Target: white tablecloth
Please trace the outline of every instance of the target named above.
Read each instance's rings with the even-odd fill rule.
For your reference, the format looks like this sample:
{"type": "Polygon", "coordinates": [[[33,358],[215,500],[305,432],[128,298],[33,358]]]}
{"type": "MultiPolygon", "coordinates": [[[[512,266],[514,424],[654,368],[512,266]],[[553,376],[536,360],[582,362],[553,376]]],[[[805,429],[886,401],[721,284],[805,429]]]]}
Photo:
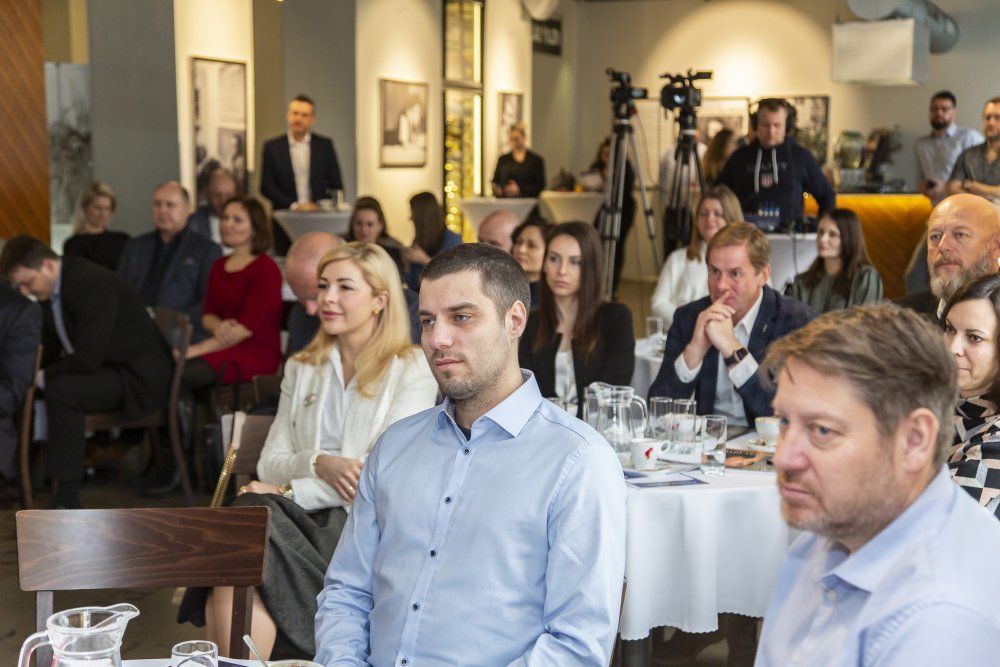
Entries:
{"type": "Polygon", "coordinates": [[[771,274],[770,285],[779,292],[784,293],[785,284],[791,282],[797,274],[806,271],[817,255],[816,240],[816,233],[809,234],[767,234],[771,247],[771,274]]]}
{"type": "Polygon", "coordinates": [[[460,200],[460,205],[464,214],[470,222],[474,230],[478,235],[478,228],[481,222],[490,214],[499,210],[508,210],[515,214],[521,222],[525,219],[538,202],[536,198],[505,198],[483,197],[471,197],[460,200]]]}
{"type": "MultiPolygon", "coordinates": [[[[643,640],[654,627],[670,626],[693,632],[708,632],[717,629],[717,613],[728,612],[763,617],[777,573],[790,541],[790,531],[780,516],[779,498],[773,473],[727,470],[726,476],[709,478],[706,485],[628,489],[626,575],[628,582],[620,628],[623,640],[643,640]]],[[[705,480],[699,473],[691,475],[705,480]]]]}
{"type": "Polygon", "coordinates": [[[574,221],[592,222],[605,199],[604,192],[570,192],[546,190],[540,193],[539,199],[541,211],[543,215],[554,222],[559,223],[574,221]]]}
{"type": "Polygon", "coordinates": [[[635,364],[632,379],[630,385],[635,389],[636,395],[646,399],[651,384],[658,373],[662,362],[662,355],[653,354],[647,339],[636,339],[635,348],[635,364]]]}
{"type": "Polygon", "coordinates": [[[315,231],[325,231],[337,235],[347,233],[351,214],[351,210],[339,211],[327,211],[305,212],[286,210],[279,210],[272,213],[275,218],[293,241],[306,232],[315,231]]]}

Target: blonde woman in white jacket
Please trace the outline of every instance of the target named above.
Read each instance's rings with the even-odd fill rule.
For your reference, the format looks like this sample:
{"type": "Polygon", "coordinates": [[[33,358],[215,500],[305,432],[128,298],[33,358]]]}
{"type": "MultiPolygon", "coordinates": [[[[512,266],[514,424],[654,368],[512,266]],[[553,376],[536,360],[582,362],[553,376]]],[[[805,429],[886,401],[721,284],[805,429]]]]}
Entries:
{"type": "Polygon", "coordinates": [[[704,193],[697,207],[689,245],[673,251],[668,257],[661,272],[651,303],[651,314],[663,318],[665,330],[670,328],[676,308],[708,295],[707,268],[705,261],[705,251],[707,244],[718,230],[730,223],[744,221],[739,201],[735,195],[727,186],[714,186],[704,193]]]}
{"type": "MultiPolygon", "coordinates": [[[[258,480],[242,489],[235,505],[268,505],[272,512],[266,583],[255,592],[252,638],[264,654],[276,659],[313,657],[313,623],[317,595],[355,493],[363,461],[383,430],[397,420],[434,406],[438,388],[421,351],[410,343],[408,317],[397,267],[379,245],[353,242],[335,248],[320,260],[317,306],[320,328],[314,340],[287,362],[277,414],[258,462],[258,480]]],[[[209,596],[205,611],[210,636],[224,653],[228,639],[232,589],[217,589],[209,596]]]]}

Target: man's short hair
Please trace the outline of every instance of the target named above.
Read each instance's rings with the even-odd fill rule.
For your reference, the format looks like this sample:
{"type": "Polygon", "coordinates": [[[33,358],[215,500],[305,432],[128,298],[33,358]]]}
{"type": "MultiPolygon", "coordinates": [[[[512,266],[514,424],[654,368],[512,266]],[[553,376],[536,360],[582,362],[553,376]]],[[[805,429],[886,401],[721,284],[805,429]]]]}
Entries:
{"type": "Polygon", "coordinates": [[[177,181],[172,180],[161,183],[154,188],[154,194],[162,189],[169,187],[177,189],[181,194],[183,200],[186,204],[190,204],[191,200],[190,194],[186,187],[177,181]]]}
{"type": "Polygon", "coordinates": [[[523,269],[511,255],[498,248],[480,243],[469,243],[455,246],[436,255],[423,271],[421,282],[437,279],[447,275],[470,270],[479,274],[483,291],[494,304],[501,322],[514,303],[519,300],[529,309],[531,301],[529,284],[523,269]]]}
{"type": "Polygon", "coordinates": [[[939,426],[935,454],[935,466],[943,465],[952,441],[955,398],[958,394],[955,361],[945,345],[941,333],[924,316],[892,304],[878,304],[828,312],[805,326],[788,334],[771,345],[761,366],[762,378],[771,385],[792,358],[827,376],[837,377],[850,383],[861,401],[874,413],[882,436],[889,437],[902,420],[918,408],[927,408],[936,416],[939,426]]]}
{"type": "Polygon", "coordinates": [[[706,252],[706,263],[711,255],[713,249],[726,246],[741,245],[745,246],[752,265],[758,273],[770,264],[770,258],[771,252],[769,242],[766,235],[757,226],[744,222],[731,222],[723,227],[716,233],[708,244],[706,252]]]}
{"type": "Polygon", "coordinates": [[[931,101],[938,99],[942,99],[950,101],[953,106],[957,106],[957,102],[956,98],[953,93],[949,90],[941,90],[936,93],[932,96],[931,101]]]}
{"type": "Polygon", "coordinates": [[[40,268],[44,259],[59,259],[58,255],[48,246],[41,241],[29,235],[18,235],[6,241],[0,254],[0,274],[7,279],[16,268],[24,268],[36,270],[40,268]]]}
{"type": "Polygon", "coordinates": [[[1000,96],[996,96],[987,100],[984,104],[984,111],[986,106],[991,104],[995,105],[1000,104],[1000,96]]]}
{"type": "Polygon", "coordinates": [[[301,93],[294,96],[292,100],[309,104],[313,109],[314,112],[316,106],[314,101],[310,96],[301,93]]]}

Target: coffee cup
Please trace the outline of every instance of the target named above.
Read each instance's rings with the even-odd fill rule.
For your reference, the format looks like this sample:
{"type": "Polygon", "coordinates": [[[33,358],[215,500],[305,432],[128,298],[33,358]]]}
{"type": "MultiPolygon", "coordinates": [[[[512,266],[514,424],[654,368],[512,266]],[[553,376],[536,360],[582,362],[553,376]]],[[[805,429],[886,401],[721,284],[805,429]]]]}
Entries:
{"type": "Polygon", "coordinates": [[[757,417],[755,420],[755,427],[757,432],[765,442],[766,446],[770,448],[775,447],[779,436],[780,428],[780,421],[778,417],[757,417]]]}
{"type": "Polygon", "coordinates": [[[639,438],[631,441],[630,448],[630,456],[633,467],[637,470],[651,470],[655,468],[659,455],[663,453],[666,442],[662,440],[651,438],[639,438]]]}

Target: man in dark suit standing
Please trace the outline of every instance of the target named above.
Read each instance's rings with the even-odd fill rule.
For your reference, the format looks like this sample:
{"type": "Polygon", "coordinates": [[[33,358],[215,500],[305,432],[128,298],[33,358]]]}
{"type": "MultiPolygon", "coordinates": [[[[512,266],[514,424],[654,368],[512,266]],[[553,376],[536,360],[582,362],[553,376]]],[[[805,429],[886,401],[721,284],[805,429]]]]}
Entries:
{"type": "Polygon", "coordinates": [[[757,368],[771,342],[804,325],[817,315],[797,300],[781,295],[766,285],[770,274],[770,248],[766,235],[755,226],[747,223],[734,223],[726,226],[713,237],[707,248],[708,282],[710,295],[679,308],[669,331],[662,365],[648,395],[688,399],[694,392],[698,414],[722,414],[732,426],[753,427],[755,417],[770,415],[773,390],[762,385],[757,368]]]}
{"type": "MultiPolygon", "coordinates": [[[[329,138],[310,132],[316,120],[314,101],[307,96],[299,94],[289,104],[287,116],[288,134],[267,141],[264,145],[261,172],[261,193],[270,200],[273,209],[318,210],[317,200],[329,197],[332,191],[343,190],[343,184],[333,141],[329,138]]],[[[287,253],[290,241],[281,227],[274,223],[275,254],[283,256],[287,253]]]]}
{"type": "Polygon", "coordinates": [[[193,326],[193,343],[209,337],[200,322],[211,266],[222,254],[220,246],[191,228],[189,221],[190,204],[188,192],[178,182],[170,181],[157,187],[153,196],[153,214],[155,231],[128,240],[119,262],[118,273],[138,295],[142,303],[149,307],[164,307],[187,313],[193,326]]]}
{"type": "Polygon", "coordinates": [[[0,256],[0,273],[24,294],[42,301],[44,358],[38,384],[45,394],[49,446],[48,467],[55,485],[54,506],[72,508],[80,507],[79,488],[84,462],[84,415],[95,412],[120,411],[128,417],[140,418],[165,404],[174,362],[154,323],[131,289],[115,274],[88,261],[73,257],[61,258],[39,240],[22,234],[7,241],[0,256]]]}
{"type": "Polygon", "coordinates": [[[15,475],[15,465],[16,437],[15,420],[21,408],[25,393],[32,381],[37,350],[41,337],[41,311],[38,305],[12,289],[4,280],[0,280],[0,478],[12,479],[15,475]]]}

